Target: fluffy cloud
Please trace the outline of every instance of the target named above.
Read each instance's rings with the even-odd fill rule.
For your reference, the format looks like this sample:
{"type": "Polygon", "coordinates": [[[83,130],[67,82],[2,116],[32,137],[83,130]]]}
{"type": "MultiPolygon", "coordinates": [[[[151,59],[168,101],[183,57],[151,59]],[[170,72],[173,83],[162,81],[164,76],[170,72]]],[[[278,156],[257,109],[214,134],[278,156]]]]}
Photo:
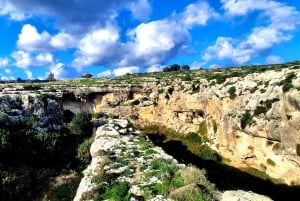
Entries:
{"type": "Polygon", "coordinates": [[[129,32],[128,34],[132,41],[127,45],[128,51],[124,59],[118,64],[122,66],[131,64],[138,65],[144,64],[146,66],[150,66],[156,64],[163,63],[169,59],[177,55],[179,51],[183,50],[184,46],[189,40],[190,36],[187,30],[179,25],[175,22],[170,20],[161,20],[157,21],[153,21],[149,23],[143,23],[138,26],[134,29],[129,32]]]}
{"type": "Polygon", "coordinates": [[[50,45],[54,48],[60,50],[62,50],[70,48],[76,47],[77,43],[75,38],[69,34],[65,33],[58,33],[58,34],[52,37],[50,41],[50,45]]]}
{"type": "Polygon", "coordinates": [[[15,77],[11,76],[1,76],[0,80],[6,81],[11,80],[16,80],[15,77]]]}
{"type": "Polygon", "coordinates": [[[5,73],[10,74],[12,73],[11,69],[6,68],[5,71],[5,73]]]}
{"type": "Polygon", "coordinates": [[[20,35],[19,33],[19,38],[17,42],[17,45],[20,49],[28,51],[40,51],[44,50],[49,49],[47,42],[48,40],[49,42],[50,37],[49,33],[44,31],[40,34],[35,27],[29,24],[25,24],[22,29],[20,35]]]}
{"type": "Polygon", "coordinates": [[[147,20],[149,17],[152,9],[150,4],[148,0],[138,0],[137,2],[133,2],[130,6],[130,10],[131,10],[133,15],[136,19],[147,20]]]}
{"type": "Polygon", "coordinates": [[[33,73],[32,72],[28,70],[24,70],[25,74],[27,75],[27,79],[33,79],[33,73]]]}
{"type": "Polygon", "coordinates": [[[228,59],[235,63],[240,64],[248,62],[255,56],[265,55],[269,51],[277,44],[290,40],[292,36],[290,31],[294,30],[299,23],[300,13],[295,10],[295,8],[287,6],[281,3],[271,0],[262,0],[258,2],[253,0],[221,0],[223,7],[227,14],[233,17],[246,15],[250,12],[257,11],[261,12],[261,16],[267,17],[269,24],[265,26],[254,27],[249,35],[242,39],[237,40],[232,38],[218,37],[214,45],[207,48],[202,58],[206,61],[216,58],[217,59],[228,59]]]}
{"type": "Polygon", "coordinates": [[[17,52],[13,52],[11,56],[16,60],[15,66],[16,65],[18,67],[22,68],[26,68],[30,67],[32,63],[32,59],[29,53],[28,52],[20,51],[15,51],[17,52]]]}
{"type": "Polygon", "coordinates": [[[117,29],[111,25],[106,27],[97,29],[87,34],[79,43],[79,50],[77,53],[78,57],[74,60],[73,65],[78,67],[82,67],[92,65],[97,63],[102,65],[111,63],[114,59],[118,57],[119,34],[117,29]]]}
{"type": "Polygon", "coordinates": [[[184,13],[181,15],[181,19],[180,20],[186,27],[190,28],[195,26],[196,25],[206,25],[209,19],[211,18],[215,18],[219,16],[219,14],[215,12],[215,11],[212,7],[211,8],[207,2],[203,2],[199,1],[197,3],[188,5],[185,9],[184,13]]]}
{"type": "Polygon", "coordinates": [[[113,74],[111,70],[106,70],[102,72],[101,72],[96,75],[96,77],[100,78],[104,78],[112,76],[113,74]]]}
{"type": "Polygon", "coordinates": [[[146,71],[147,72],[158,72],[163,70],[164,66],[158,64],[154,64],[156,65],[153,65],[147,68],[146,71]]]}
{"type": "Polygon", "coordinates": [[[0,14],[4,15],[8,15],[13,19],[23,19],[27,16],[51,16],[57,19],[56,24],[58,28],[66,30],[69,34],[73,32],[80,33],[84,33],[96,24],[102,26],[106,25],[106,22],[116,17],[119,10],[126,8],[132,11],[135,17],[141,18],[149,14],[151,10],[147,1],[145,0],[104,0],[100,1],[96,0],[83,1],[79,1],[59,0],[61,1],[46,0],[42,1],[38,0],[11,0],[9,1],[1,0],[0,14]]]}
{"type": "Polygon", "coordinates": [[[9,59],[7,58],[0,58],[0,68],[8,66],[9,62],[9,59]]]}
{"type": "Polygon", "coordinates": [[[281,57],[273,55],[271,55],[266,58],[266,62],[269,64],[278,64],[283,62],[283,59],[281,57]]]}
{"type": "Polygon", "coordinates": [[[128,73],[135,73],[139,72],[139,67],[135,66],[131,66],[129,67],[125,67],[117,68],[113,70],[113,74],[116,76],[119,76],[124,75],[128,73]]]}
{"type": "Polygon", "coordinates": [[[17,51],[13,52],[11,56],[15,59],[16,62],[15,63],[16,66],[25,69],[27,69],[31,67],[46,66],[51,65],[55,62],[54,61],[52,54],[48,53],[31,54],[31,53],[19,50],[20,51],[17,51]]]}
{"type": "Polygon", "coordinates": [[[14,6],[10,1],[0,0],[0,15],[7,15],[11,18],[10,19],[17,21],[21,21],[27,18],[26,14],[20,11],[16,8],[14,6]]]}
{"type": "Polygon", "coordinates": [[[57,63],[50,66],[50,72],[49,71],[45,76],[46,79],[48,75],[51,71],[54,75],[55,79],[66,79],[75,78],[80,76],[80,73],[74,68],[67,65],[65,65],[62,63],[57,63]]]}
{"type": "Polygon", "coordinates": [[[40,34],[37,30],[36,27],[30,24],[25,24],[22,28],[22,29],[17,42],[17,45],[20,50],[23,50],[31,52],[38,51],[47,51],[56,50],[54,49],[62,50],[70,48],[75,47],[76,43],[74,38],[70,35],[65,33],[58,33],[57,35],[51,36],[48,32],[44,31],[40,34]]]}

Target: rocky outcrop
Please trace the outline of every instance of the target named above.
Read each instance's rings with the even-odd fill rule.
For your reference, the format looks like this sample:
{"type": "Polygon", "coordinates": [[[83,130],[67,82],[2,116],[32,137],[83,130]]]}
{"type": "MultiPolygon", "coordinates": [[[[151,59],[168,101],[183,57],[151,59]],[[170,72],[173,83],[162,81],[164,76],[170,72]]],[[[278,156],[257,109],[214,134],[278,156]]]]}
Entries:
{"type": "MultiPolygon", "coordinates": [[[[160,159],[167,160],[171,160],[176,164],[178,163],[170,156],[166,154],[159,148],[148,149],[149,154],[146,149],[141,146],[147,146],[151,143],[138,134],[140,133],[132,128],[127,120],[116,119],[112,119],[108,121],[103,121],[104,125],[98,127],[94,137],[94,141],[91,146],[90,151],[92,158],[91,162],[84,172],[84,175],[78,188],[74,201],[78,201],[92,198],[97,195],[97,190],[96,186],[100,184],[95,180],[100,177],[114,177],[115,182],[125,182],[131,186],[128,189],[133,201],[134,200],[143,195],[143,191],[140,186],[155,186],[153,185],[163,182],[154,176],[150,178],[143,178],[143,173],[138,169],[142,166],[150,166],[151,161],[160,159]],[[146,140],[143,143],[142,140],[146,140]]],[[[163,196],[155,196],[151,200],[157,200],[168,201],[163,196]]]]}
{"type": "Polygon", "coordinates": [[[263,195],[256,194],[252,192],[248,192],[240,190],[236,190],[238,191],[226,191],[222,194],[221,201],[271,201],[271,199],[270,198],[263,195]]]}
{"type": "Polygon", "coordinates": [[[138,124],[158,124],[166,126],[182,133],[197,132],[201,124],[207,127],[205,135],[210,139],[209,146],[218,152],[228,164],[247,171],[251,167],[265,173],[278,182],[293,185],[300,185],[300,92],[300,71],[297,67],[293,67],[249,74],[242,77],[234,77],[228,78],[222,83],[215,79],[209,81],[205,79],[195,79],[191,81],[184,81],[178,80],[159,82],[141,85],[138,91],[129,88],[111,87],[98,93],[94,89],[92,97],[85,99],[95,113],[99,112],[116,115],[128,119],[138,124]]]}
{"type": "Polygon", "coordinates": [[[63,115],[63,111],[62,106],[55,98],[45,95],[40,95],[35,93],[31,94],[25,93],[19,93],[15,94],[0,94],[0,115],[6,115],[13,121],[23,117],[33,117],[37,120],[38,124],[36,129],[41,132],[52,131],[58,131],[64,128],[63,115]]]}
{"type": "Polygon", "coordinates": [[[187,166],[179,163],[169,155],[167,155],[160,147],[154,147],[150,141],[133,128],[127,120],[114,119],[102,120],[103,124],[97,128],[90,150],[92,158],[90,165],[84,171],[84,176],[81,181],[73,201],[90,200],[94,198],[110,200],[115,198],[104,196],[113,196],[113,194],[106,195],[107,191],[103,191],[103,186],[112,189],[118,189],[117,194],[133,201],[141,200],[158,201],[187,200],[197,195],[203,199],[226,201],[232,200],[255,201],[272,201],[268,197],[251,192],[240,191],[229,191],[221,192],[213,187],[205,178],[205,171],[192,166],[187,166]],[[127,188],[125,193],[120,189],[115,187],[121,184],[126,184],[127,188]],[[203,197],[202,190],[208,197],[203,197]],[[178,182],[175,186],[175,181],[178,182]]]}

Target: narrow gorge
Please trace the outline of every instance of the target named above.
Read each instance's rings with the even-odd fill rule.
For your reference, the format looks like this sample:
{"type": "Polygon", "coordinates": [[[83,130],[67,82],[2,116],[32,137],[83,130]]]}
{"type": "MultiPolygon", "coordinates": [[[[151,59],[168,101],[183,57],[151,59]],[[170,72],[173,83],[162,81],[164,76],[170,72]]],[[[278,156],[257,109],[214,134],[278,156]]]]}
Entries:
{"type": "MultiPolygon", "coordinates": [[[[149,148],[148,161],[144,168],[151,166],[151,157],[159,157],[168,158],[170,153],[176,160],[171,165],[184,172],[186,168],[191,168],[188,164],[207,169],[209,181],[206,185],[216,184],[215,195],[207,194],[213,200],[225,200],[221,191],[242,189],[255,192],[255,188],[247,188],[247,181],[251,185],[263,185],[265,189],[258,189],[257,193],[269,196],[261,199],[281,200],[285,197],[297,195],[300,184],[300,76],[299,65],[287,64],[282,66],[270,67],[261,67],[188,71],[161,73],[126,75],[122,77],[109,79],[81,79],[43,84],[7,85],[1,87],[0,100],[1,122],[11,122],[18,121],[22,116],[34,118],[35,132],[48,133],[57,133],[70,127],[71,118],[78,113],[85,112],[92,114],[93,118],[89,128],[95,131],[91,148],[92,162],[85,171],[85,176],[93,172],[114,172],[111,174],[132,174],[141,179],[138,170],[141,166],[134,162],[139,158],[146,160],[142,154],[146,151],[137,146],[143,135],[138,133],[148,134],[153,143],[162,147],[164,151],[160,148],[156,147],[149,148]],[[125,160],[122,153],[131,159],[125,168],[113,163],[107,168],[107,161],[117,161],[118,156],[125,160]],[[237,177],[230,183],[229,169],[233,169],[232,177],[237,177]],[[214,173],[218,172],[227,173],[227,177],[214,173]],[[239,182],[245,182],[244,188],[239,182]],[[209,178],[212,173],[216,176],[209,178]],[[209,173],[212,169],[217,171],[209,173]]],[[[83,177],[79,186],[75,200],[80,200],[84,189],[89,187],[92,179],[83,177]]],[[[119,188],[130,190],[132,194],[136,193],[136,197],[141,196],[137,187],[126,185],[132,181],[125,181],[121,179],[124,183],[119,188]]],[[[231,192],[231,196],[237,195],[246,199],[246,191],[237,192],[231,192]]],[[[68,134],[64,134],[56,139],[67,138],[68,134]]],[[[153,200],[161,200],[166,199],[153,196],[153,200]]],[[[43,136],[39,135],[38,142],[43,142],[43,136]]],[[[90,192],[95,193],[92,186],[90,192]]],[[[8,139],[1,137],[3,142],[8,139]]],[[[88,192],[84,196],[91,196],[88,192]]]]}

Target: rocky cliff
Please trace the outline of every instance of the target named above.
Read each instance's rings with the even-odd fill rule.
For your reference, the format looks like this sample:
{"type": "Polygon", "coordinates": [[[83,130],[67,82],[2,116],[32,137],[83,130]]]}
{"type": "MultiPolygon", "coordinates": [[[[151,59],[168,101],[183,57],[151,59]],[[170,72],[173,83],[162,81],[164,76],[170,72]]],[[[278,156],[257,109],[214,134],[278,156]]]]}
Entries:
{"type": "Polygon", "coordinates": [[[206,127],[204,135],[209,139],[209,146],[220,154],[226,163],[244,170],[255,169],[268,175],[278,182],[290,185],[300,185],[300,73],[299,66],[291,65],[287,68],[269,69],[243,74],[239,74],[233,70],[231,76],[221,77],[226,71],[222,70],[213,70],[214,74],[207,77],[195,76],[191,79],[181,79],[169,77],[163,80],[158,77],[150,82],[134,85],[111,85],[103,87],[84,87],[74,90],[66,90],[75,95],[75,99],[65,102],[64,107],[72,109],[71,104],[89,105],[86,109],[91,111],[117,115],[128,119],[138,124],[148,125],[157,124],[166,126],[184,134],[191,132],[198,132],[201,125],[206,127]]]}
{"type": "Polygon", "coordinates": [[[36,129],[41,132],[54,131],[60,131],[64,126],[64,117],[62,105],[57,99],[52,96],[34,93],[25,93],[27,92],[19,93],[19,92],[12,94],[8,94],[4,92],[0,94],[0,115],[7,116],[10,120],[14,121],[23,117],[33,117],[37,120],[38,124],[36,129]]]}

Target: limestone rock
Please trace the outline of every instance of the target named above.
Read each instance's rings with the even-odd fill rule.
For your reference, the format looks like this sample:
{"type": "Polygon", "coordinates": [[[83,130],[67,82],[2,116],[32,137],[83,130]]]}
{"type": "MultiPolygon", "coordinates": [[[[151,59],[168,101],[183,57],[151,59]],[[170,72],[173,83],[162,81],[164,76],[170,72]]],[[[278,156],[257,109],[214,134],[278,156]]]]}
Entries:
{"type": "Polygon", "coordinates": [[[239,190],[235,191],[226,191],[223,193],[220,201],[272,201],[272,199],[266,196],[257,194],[256,193],[239,190]]]}

